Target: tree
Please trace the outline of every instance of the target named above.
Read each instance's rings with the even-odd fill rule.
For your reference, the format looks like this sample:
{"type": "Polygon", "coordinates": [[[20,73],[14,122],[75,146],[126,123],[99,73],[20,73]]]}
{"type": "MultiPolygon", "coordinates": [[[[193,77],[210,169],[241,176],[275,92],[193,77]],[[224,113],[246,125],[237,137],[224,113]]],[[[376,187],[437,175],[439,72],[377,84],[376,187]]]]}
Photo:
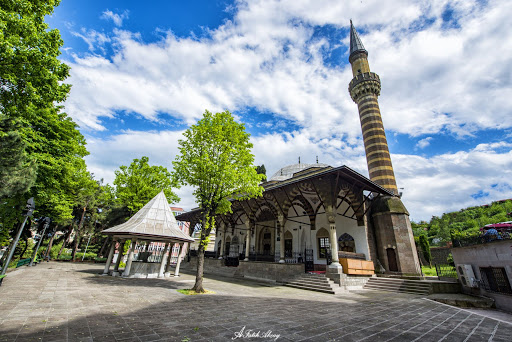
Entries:
{"type": "Polygon", "coordinates": [[[431,255],[430,246],[426,236],[424,235],[420,235],[419,238],[419,244],[422,251],[424,257],[430,267],[432,267],[431,262],[431,255]]]}
{"type": "Polygon", "coordinates": [[[116,177],[114,181],[116,198],[119,204],[128,208],[131,216],[143,207],[150,200],[163,190],[169,202],[174,203],[180,200],[178,196],[171,189],[178,187],[177,181],[172,178],[168,170],[162,166],[150,166],[148,157],[144,156],[139,159],[134,159],[130,166],[121,166],[119,171],[115,171],[116,177]]]}
{"type": "Polygon", "coordinates": [[[3,151],[0,154],[0,198],[26,193],[33,185],[36,178],[36,172],[37,166],[34,159],[31,159],[26,152],[27,142],[23,140],[22,136],[10,120],[6,118],[0,122],[0,151],[3,151]]]}
{"type": "Polygon", "coordinates": [[[257,173],[260,174],[265,175],[265,178],[263,179],[266,179],[266,169],[264,164],[260,165],[262,166],[256,166],[255,168],[257,173]]]}
{"type": "Polygon", "coordinates": [[[245,131],[245,126],[236,122],[229,111],[213,114],[206,110],[202,119],[183,133],[185,139],[179,141],[179,154],[173,163],[174,169],[173,175],[183,184],[187,184],[195,187],[194,194],[201,210],[201,238],[198,250],[198,259],[196,281],[193,289],[197,292],[205,292],[202,284],[203,276],[204,254],[210,232],[215,227],[215,215],[221,215],[231,211],[231,201],[248,199],[262,195],[263,188],[258,185],[264,179],[264,175],[258,174],[253,164],[255,158],[251,152],[252,145],[249,141],[250,134],[245,131]]]}
{"type": "Polygon", "coordinates": [[[70,86],[62,82],[69,76],[69,67],[58,60],[59,50],[63,43],[58,30],[49,28],[44,21],[45,16],[51,14],[59,0],[25,0],[21,1],[0,0],[0,119],[1,125],[0,144],[11,152],[11,156],[2,155],[0,159],[0,178],[2,183],[15,185],[15,191],[3,193],[6,197],[0,202],[0,235],[4,236],[15,230],[21,208],[29,197],[35,197],[37,216],[48,216],[58,223],[71,219],[75,200],[76,190],[81,178],[87,173],[84,158],[88,153],[85,147],[85,139],[80,133],[76,124],[64,113],[59,105],[66,99],[70,86]]]}

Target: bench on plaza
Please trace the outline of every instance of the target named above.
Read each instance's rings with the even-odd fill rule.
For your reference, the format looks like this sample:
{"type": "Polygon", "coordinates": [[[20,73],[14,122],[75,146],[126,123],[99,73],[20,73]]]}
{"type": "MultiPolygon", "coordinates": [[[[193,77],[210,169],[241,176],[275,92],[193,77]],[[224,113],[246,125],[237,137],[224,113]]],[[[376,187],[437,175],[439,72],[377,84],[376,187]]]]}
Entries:
{"type": "Polygon", "coordinates": [[[20,259],[17,263],[16,268],[26,265],[30,264],[31,258],[27,258],[25,259],[20,259]]]}

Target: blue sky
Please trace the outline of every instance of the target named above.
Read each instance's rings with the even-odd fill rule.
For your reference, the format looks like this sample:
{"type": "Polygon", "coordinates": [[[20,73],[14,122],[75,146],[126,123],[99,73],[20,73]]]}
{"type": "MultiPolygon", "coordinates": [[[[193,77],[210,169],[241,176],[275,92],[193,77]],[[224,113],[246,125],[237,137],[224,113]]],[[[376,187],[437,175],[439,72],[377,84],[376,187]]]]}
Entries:
{"type": "MultiPolygon", "coordinates": [[[[211,111],[231,110],[252,135],[256,163],[265,165],[269,176],[285,165],[300,161],[313,164],[317,155],[320,161],[334,166],[347,165],[367,176],[367,171],[356,105],[350,99],[347,88],[352,76],[348,61],[348,25],[351,17],[368,52],[371,69],[381,76],[382,90],[379,100],[398,184],[403,190],[403,200],[415,221],[450,211],[512,197],[512,134],[511,130],[512,98],[512,5],[510,1],[433,0],[353,1],[318,0],[198,1],[91,1],[63,0],[52,16],[47,18],[49,25],[60,30],[64,43],[61,59],[71,66],[72,91],[65,104],[66,111],[79,125],[88,142],[87,165],[96,177],[112,182],[116,168],[146,154],[152,163],[171,167],[182,131],[199,119],[206,108],[211,111]]],[[[181,204],[186,210],[195,206],[190,188],[181,188],[181,204]]]]}

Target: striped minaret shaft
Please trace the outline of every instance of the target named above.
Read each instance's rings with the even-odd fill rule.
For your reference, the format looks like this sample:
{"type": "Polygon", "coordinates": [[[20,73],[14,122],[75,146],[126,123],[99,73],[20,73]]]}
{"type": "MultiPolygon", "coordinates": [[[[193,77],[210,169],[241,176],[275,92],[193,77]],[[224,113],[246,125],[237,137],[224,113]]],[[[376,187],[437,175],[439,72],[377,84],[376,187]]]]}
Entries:
{"type": "Polygon", "coordinates": [[[370,71],[368,60],[368,53],[365,49],[351,21],[350,22],[350,52],[349,61],[351,64],[354,77],[349,85],[349,92],[353,100],[358,106],[359,113],[365,149],[369,174],[370,179],[386,189],[398,194],[397,187],[384,128],[378,102],[378,98],[381,88],[380,79],[378,75],[370,71]]]}

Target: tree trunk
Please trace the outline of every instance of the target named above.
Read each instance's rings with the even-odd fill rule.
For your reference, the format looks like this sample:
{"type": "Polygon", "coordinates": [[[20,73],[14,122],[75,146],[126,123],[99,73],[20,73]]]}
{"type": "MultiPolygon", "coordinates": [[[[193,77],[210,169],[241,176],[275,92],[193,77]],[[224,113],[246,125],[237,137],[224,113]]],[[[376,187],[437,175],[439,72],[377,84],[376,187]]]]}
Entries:
{"type": "Polygon", "coordinates": [[[77,230],[77,238],[75,243],[74,248],[72,255],[72,261],[75,262],[76,253],[78,248],[79,242],[80,244],[81,236],[79,239],[79,237],[82,232],[83,223],[85,214],[86,213],[87,203],[83,208],[83,210],[79,224],[77,230]]]}
{"type": "Polygon", "coordinates": [[[77,236],[76,234],[74,246],[72,254],[72,262],[75,262],[77,250],[82,238],[78,235],[79,233],[77,232],[77,236]]]}
{"type": "MultiPolygon", "coordinates": [[[[98,254],[98,257],[103,257],[103,252],[104,254],[105,248],[105,246],[106,248],[110,239],[108,235],[105,239],[105,240],[98,254]]],[[[111,249],[109,248],[107,249],[106,250],[108,251],[111,249]]]]}
{"type": "Polygon", "coordinates": [[[57,259],[59,259],[65,247],[65,246],[69,240],[73,231],[73,223],[71,223],[68,229],[68,231],[62,245],[57,257],[57,259]]]}
{"type": "Polygon", "coordinates": [[[25,242],[25,247],[21,254],[20,255],[20,259],[23,259],[23,257],[28,248],[28,237],[26,237],[25,242]]]}
{"type": "Polygon", "coordinates": [[[45,254],[45,258],[46,258],[48,262],[50,258],[50,254],[54,239],[55,236],[58,228],[58,225],[57,225],[54,230],[54,233],[53,233],[47,248],[47,253],[45,254]]]}
{"type": "Polygon", "coordinates": [[[203,287],[202,283],[203,283],[204,258],[205,252],[205,251],[202,243],[200,240],[198,251],[198,256],[196,277],[196,281],[194,287],[191,289],[198,293],[202,293],[206,292],[203,287]]]}

